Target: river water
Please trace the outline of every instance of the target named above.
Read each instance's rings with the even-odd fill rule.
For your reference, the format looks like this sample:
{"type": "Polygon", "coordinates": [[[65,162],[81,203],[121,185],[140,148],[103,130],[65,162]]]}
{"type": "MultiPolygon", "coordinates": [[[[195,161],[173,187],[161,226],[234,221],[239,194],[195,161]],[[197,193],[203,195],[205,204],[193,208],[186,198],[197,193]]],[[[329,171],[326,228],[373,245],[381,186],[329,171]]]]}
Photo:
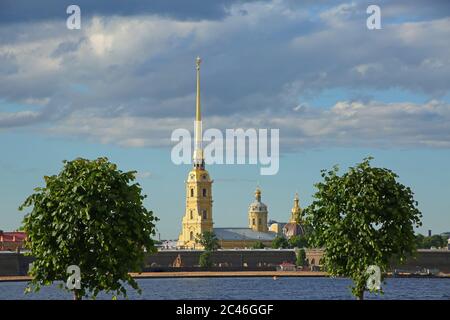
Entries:
{"type": "MultiPolygon", "coordinates": [[[[268,300],[291,299],[295,300],[312,299],[353,299],[349,289],[351,283],[350,279],[321,277],[315,278],[298,277],[294,278],[285,277],[276,279],[268,278],[175,278],[141,279],[137,280],[143,292],[141,296],[130,287],[128,294],[130,299],[216,299],[220,300],[235,299],[259,299],[268,300]]],[[[385,295],[366,294],[366,299],[429,299],[450,300],[450,279],[426,278],[388,278],[383,287],[385,295]]],[[[24,289],[28,283],[25,282],[0,282],[0,299],[73,299],[71,294],[58,288],[56,285],[42,288],[39,293],[24,294],[24,289]]],[[[111,299],[111,295],[101,294],[97,299],[111,299]]]]}

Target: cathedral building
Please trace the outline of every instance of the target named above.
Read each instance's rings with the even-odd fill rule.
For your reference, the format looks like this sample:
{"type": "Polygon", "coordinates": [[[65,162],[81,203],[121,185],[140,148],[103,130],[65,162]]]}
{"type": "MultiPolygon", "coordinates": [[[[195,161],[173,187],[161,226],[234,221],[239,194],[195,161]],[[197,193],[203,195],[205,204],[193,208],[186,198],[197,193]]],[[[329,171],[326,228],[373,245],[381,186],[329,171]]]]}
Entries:
{"type": "Polygon", "coordinates": [[[303,224],[301,220],[301,215],[302,211],[299,204],[299,198],[297,193],[296,192],[294,199],[294,205],[291,211],[291,216],[289,222],[283,226],[282,231],[283,229],[283,235],[287,238],[289,239],[294,236],[301,236],[305,235],[305,230],[303,226],[303,224]]]}
{"type": "MultiPolygon", "coordinates": [[[[193,168],[188,174],[187,180],[185,181],[186,189],[186,202],[185,211],[182,221],[182,229],[177,244],[178,248],[189,249],[204,249],[195,240],[205,231],[213,232],[218,239],[221,247],[225,249],[238,248],[249,248],[258,242],[263,243],[266,247],[270,247],[274,239],[281,234],[268,229],[268,207],[261,200],[261,191],[258,186],[255,192],[255,199],[250,205],[248,211],[248,228],[215,228],[213,225],[213,208],[212,187],[213,181],[205,167],[205,162],[202,143],[202,123],[200,93],[200,69],[201,59],[198,57],[196,61],[196,103],[195,136],[194,140],[195,146],[193,157],[193,168]]],[[[286,226],[291,225],[289,228],[296,222],[296,217],[300,214],[297,195],[291,215],[291,220],[286,226]]]]}

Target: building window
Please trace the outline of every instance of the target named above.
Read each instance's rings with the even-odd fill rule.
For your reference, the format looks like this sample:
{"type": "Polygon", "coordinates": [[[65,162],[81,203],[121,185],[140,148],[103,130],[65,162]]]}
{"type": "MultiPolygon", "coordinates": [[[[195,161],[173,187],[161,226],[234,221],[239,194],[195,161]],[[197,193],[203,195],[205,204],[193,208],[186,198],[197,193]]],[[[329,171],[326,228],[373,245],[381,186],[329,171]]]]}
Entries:
{"type": "Polygon", "coordinates": [[[190,219],[193,219],[193,212],[194,211],[190,210],[190,219]]]}
{"type": "Polygon", "coordinates": [[[252,221],[252,225],[255,226],[255,219],[253,217],[252,221]]]}
{"type": "Polygon", "coordinates": [[[261,223],[261,218],[258,219],[258,224],[261,225],[262,221],[261,223]]]}
{"type": "Polygon", "coordinates": [[[207,190],[204,188],[203,187],[202,194],[203,192],[203,197],[206,197],[207,195],[207,190]]]}
{"type": "Polygon", "coordinates": [[[193,197],[194,197],[194,190],[192,187],[190,190],[190,196],[193,197]]]}
{"type": "Polygon", "coordinates": [[[207,219],[207,211],[205,210],[203,210],[202,214],[203,212],[203,219],[207,219]]]}
{"type": "Polygon", "coordinates": [[[192,230],[190,233],[190,240],[194,240],[194,234],[192,230]]]}

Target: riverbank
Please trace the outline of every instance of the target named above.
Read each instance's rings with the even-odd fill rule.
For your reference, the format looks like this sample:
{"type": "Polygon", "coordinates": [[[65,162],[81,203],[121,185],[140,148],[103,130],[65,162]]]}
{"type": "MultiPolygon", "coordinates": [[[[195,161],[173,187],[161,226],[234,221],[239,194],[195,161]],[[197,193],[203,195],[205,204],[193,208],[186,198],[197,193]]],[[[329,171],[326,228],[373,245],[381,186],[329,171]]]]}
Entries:
{"type": "MultiPolygon", "coordinates": [[[[223,271],[219,272],[215,271],[193,271],[191,272],[153,272],[133,273],[129,273],[132,277],[137,279],[156,278],[203,278],[208,277],[212,278],[229,277],[301,277],[324,277],[328,276],[326,272],[300,271],[223,271]]],[[[17,281],[29,281],[33,278],[29,276],[0,276],[0,282],[17,281]]]]}
{"type": "MultiPolygon", "coordinates": [[[[330,276],[326,272],[312,271],[193,271],[191,272],[155,272],[129,273],[132,277],[137,279],[158,278],[220,278],[224,277],[228,278],[251,277],[268,277],[272,278],[293,277],[326,277],[330,276]]],[[[428,275],[427,276],[410,274],[395,275],[395,277],[410,278],[446,278],[450,279],[450,274],[428,275]]],[[[32,277],[26,276],[0,276],[0,282],[26,281],[30,281],[32,277]]],[[[388,274],[387,277],[392,277],[392,274],[388,274]]]]}

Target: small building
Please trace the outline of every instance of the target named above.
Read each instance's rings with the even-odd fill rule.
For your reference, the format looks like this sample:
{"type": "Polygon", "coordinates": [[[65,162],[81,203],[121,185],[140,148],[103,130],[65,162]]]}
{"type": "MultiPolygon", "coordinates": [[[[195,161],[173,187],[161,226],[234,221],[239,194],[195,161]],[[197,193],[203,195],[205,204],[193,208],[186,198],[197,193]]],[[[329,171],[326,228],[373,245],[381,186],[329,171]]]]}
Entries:
{"type": "Polygon", "coordinates": [[[25,232],[21,232],[17,231],[13,232],[4,232],[0,230],[0,251],[17,251],[22,249],[27,236],[25,232]]]}
{"type": "Polygon", "coordinates": [[[277,267],[277,271],[296,271],[297,269],[296,265],[292,263],[286,262],[284,262],[278,266],[277,267]]]}
{"type": "Polygon", "coordinates": [[[283,228],[287,223],[278,222],[273,220],[270,220],[268,223],[268,227],[269,231],[277,233],[277,235],[282,236],[283,236],[283,228]]]}

